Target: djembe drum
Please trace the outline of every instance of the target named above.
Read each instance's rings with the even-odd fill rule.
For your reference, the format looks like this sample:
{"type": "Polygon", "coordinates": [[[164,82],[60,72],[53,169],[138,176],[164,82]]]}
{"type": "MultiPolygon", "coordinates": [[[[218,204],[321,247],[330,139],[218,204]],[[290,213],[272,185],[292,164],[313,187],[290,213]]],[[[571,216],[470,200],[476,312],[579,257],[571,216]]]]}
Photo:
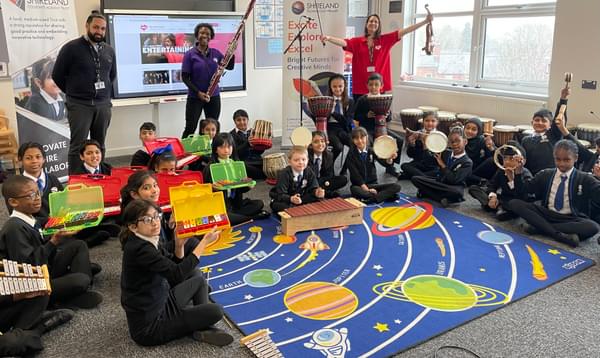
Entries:
{"type": "Polygon", "coordinates": [[[593,123],[583,123],[578,125],[577,126],[577,138],[585,140],[594,143],[596,138],[600,136],[600,125],[593,123]]]}
{"type": "Polygon", "coordinates": [[[493,127],[494,140],[496,147],[500,147],[506,144],[509,140],[513,140],[515,136],[519,131],[516,126],[508,125],[497,125],[493,127]]]}
{"type": "Polygon", "coordinates": [[[444,111],[438,111],[437,116],[438,120],[438,124],[437,129],[447,135],[448,135],[452,124],[456,122],[456,113],[452,112],[444,111]]]}
{"type": "Polygon", "coordinates": [[[425,116],[426,113],[433,113],[436,117],[439,110],[439,108],[438,107],[430,106],[418,106],[417,108],[423,111],[425,116]]]}
{"type": "Polygon", "coordinates": [[[496,120],[491,118],[480,118],[482,123],[483,129],[483,133],[486,134],[493,134],[493,128],[496,122],[496,120]]]}
{"type": "Polygon", "coordinates": [[[520,143],[521,143],[524,137],[528,135],[529,131],[532,131],[533,129],[534,128],[530,125],[522,124],[524,125],[517,125],[518,132],[516,135],[516,140],[520,143]]]}
{"type": "Polygon", "coordinates": [[[265,155],[263,158],[263,171],[267,178],[266,181],[268,184],[272,185],[276,184],[279,171],[283,169],[287,166],[286,155],[283,153],[272,153],[274,154],[265,155]]]}
{"type": "Polygon", "coordinates": [[[316,130],[323,132],[327,137],[327,119],[331,113],[333,109],[334,105],[334,97],[328,96],[314,96],[308,98],[308,105],[311,112],[315,117],[316,130]]]}
{"type": "Polygon", "coordinates": [[[479,116],[475,114],[463,113],[461,113],[456,115],[456,119],[464,126],[468,120],[470,120],[474,118],[479,118],[479,116]]]}
{"type": "Polygon", "coordinates": [[[404,109],[400,111],[401,122],[404,129],[409,129],[413,131],[418,131],[420,126],[418,120],[423,118],[424,113],[421,109],[415,108],[407,108],[409,109],[404,109]]]}
{"type": "Polygon", "coordinates": [[[250,146],[256,150],[261,151],[269,150],[272,146],[272,122],[263,120],[257,120],[254,125],[253,129],[251,131],[251,135],[249,141],[250,146]]]}
{"type": "Polygon", "coordinates": [[[367,96],[368,101],[370,110],[375,113],[375,125],[374,138],[376,138],[383,135],[387,135],[386,119],[387,117],[392,103],[393,97],[391,94],[387,95],[383,95],[367,96]]]}
{"type": "Polygon", "coordinates": [[[16,294],[42,292],[48,295],[51,293],[50,277],[47,265],[35,266],[26,263],[20,264],[14,261],[4,259],[0,261],[0,296],[4,296],[16,294]]]}

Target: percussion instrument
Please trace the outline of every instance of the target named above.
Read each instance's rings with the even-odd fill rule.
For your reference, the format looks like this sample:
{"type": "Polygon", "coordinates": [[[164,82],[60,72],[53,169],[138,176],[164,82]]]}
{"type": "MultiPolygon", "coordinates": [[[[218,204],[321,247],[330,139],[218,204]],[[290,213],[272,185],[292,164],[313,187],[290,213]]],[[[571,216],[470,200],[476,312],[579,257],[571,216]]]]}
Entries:
{"type": "Polygon", "coordinates": [[[406,130],[407,128],[413,131],[419,130],[419,119],[422,119],[424,113],[421,109],[411,108],[407,108],[409,109],[404,109],[400,111],[400,115],[403,128],[406,130]]]}
{"type": "Polygon", "coordinates": [[[533,127],[530,125],[517,125],[518,132],[516,135],[516,139],[520,144],[525,136],[529,135],[529,133],[533,132],[533,127]]]}
{"type": "Polygon", "coordinates": [[[263,171],[267,178],[266,181],[268,184],[273,185],[277,182],[277,179],[279,171],[287,166],[287,162],[285,153],[272,153],[263,157],[263,171]]]}
{"type": "Polygon", "coordinates": [[[279,212],[281,218],[282,228],[283,235],[292,236],[297,232],[302,231],[361,224],[363,219],[363,210],[364,204],[353,198],[335,198],[333,199],[328,199],[313,203],[292,207],[279,212]]]}
{"type": "Polygon", "coordinates": [[[317,131],[321,131],[327,136],[327,119],[332,112],[334,105],[334,97],[328,96],[314,96],[307,99],[310,112],[315,116],[315,122],[317,131]]]}
{"type": "Polygon", "coordinates": [[[250,146],[256,150],[261,151],[269,150],[272,146],[272,122],[264,120],[256,120],[249,139],[250,146]]]}
{"type": "Polygon", "coordinates": [[[475,114],[463,113],[461,113],[456,115],[456,119],[463,124],[463,126],[465,125],[467,121],[473,118],[479,118],[479,116],[475,114]]]}
{"type": "Polygon", "coordinates": [[[245,346],[249,348],[256,357],[261,358],[282,358],[284,357],[270,337],[268,329],[262,329],[258,331],[240,339],[240,342],[245,346]]]}
{"type": "Polygon", "coordinates": [[[581,139],[578,139],[578,142],[583,146],[586,148],[591,148],[591,143],[589,141],[581,139]]]}
{"type": "Polygon", "coordinates": [[[493,128],[496,122],[496,120],[495,119],[487,118],[480,118],[480,119],[482,122],[483,129],[483,133],[488,134],[493,134],[493,128]]]}
{"type": "MultiPolygon", "coordinates": [[[[494,162],[499,169],[504,170],[507,168],[504,165],[504,156],[507,155],[517,155],[522,156],[522,154],[518,148],[514,146],[505,144],[495,150],[493,158],[494,162]],[[510,151],[510,154],[507,153],[510,151]]],[[[511,169],[515,169],[513,168],[508,168],[511,169]]]]}
{"type": "Polygon", "coordinates": [[[497,125],[493,127],[494,141],[495,145],[499,147],[505,144],[510,140],[513,140],[515,136],[519,131],[517,127],[510,125],[497,125]]]}
{"type": "Polygon", "coordinates": [[[368,101],[370,110],[375,113],[375,125],[374,138],[387,134],[386,119],[392,103],[393,99],[393,95],[389,94],[388,95],[384,94],[384,95],[367,96],[368,101]]]}
{"type": "Polygon", "coordinates": [[[449,134],[450,128],[455,121],[456,123],[456,115],[454,112],[440,111],[437,113],[438,123],[437,130],[442,132],[446,134],[447,135],[449,134]]]}
{"type": "Polygon", "coordinates": [[[437,111],[438,113],[439,109],[438,107],[430,106],[418,106],[417,108],[423,111],[423,112],[425,116],[428,112],[432,112],[433,114],[437,116],[437,111]]]}
{"type": "Polygon", "coordinates": [[[312,140],[312,134],[310,130],[305,127],[301,126],[294,129],[291,134],[290,139],[293,145],[298,146],[308,147],[310,144],[312,140]]]}
{"type": "Polygon", "coordinates": [[[374,140],[373,149],[376,155],[381,159],[390,159],[393,155],[393,154],[398,152],[398,148],[396,140],[392,137],[387,135],[382,136],[378,137],[374,140]]]}
{"type": "Polygon", "coordinates": [[[442,132],[438,131],[433,131],[426,135],[425,140],[425,145],[430,152],[436,153],[440,153],[447,149],[448,145],[448,140],[446,134],[442,132]]]}
{"type": "MultiPolygon", "coordinates": [[[[426,40],[425,45],[422,49],[422,51],[425,51],[426,55],[432,55],[434,46],[432,39],[433,35],[433,31],[432,24],[430,21],[426,26],[426,40]]],[[[431,13],[428,7],[428,4],[425,4],[425,8],[429,16],[431,13]]]]}
{"type": "Polygon", "coordinates": [[[600,136],[600,124],[592,123],[583,123],[578,125],[577,126],[577,138],[585,140],[594,143],[596,138],[600,136]]]}
{"type": "Polygon", "coordinates": [[[26,263],[20,264],[15,261],[4,259],[0,261],[0,296],[5,296],[9,295],[26,293],[43,292],[48,295],[51,293],[51,289],[49,271],[47,265],[35,266],[26,263]]]}

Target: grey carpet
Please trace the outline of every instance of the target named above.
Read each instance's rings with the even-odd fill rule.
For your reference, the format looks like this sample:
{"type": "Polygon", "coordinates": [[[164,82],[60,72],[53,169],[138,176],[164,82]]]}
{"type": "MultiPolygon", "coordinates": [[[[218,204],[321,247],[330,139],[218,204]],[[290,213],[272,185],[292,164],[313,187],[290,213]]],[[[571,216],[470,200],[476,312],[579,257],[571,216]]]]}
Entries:
{"type": "MultiPolygon", "coordinates": [[[[598,300],[600,296],[599,267],[595,266],[587,270],[517,302],[461,326],[402,353],[397,357],[432,357],[435,350],[442,345],[457,345],[471,349],[483,357],[600,357],[600,317],[598,300]]],[[[100,263],[104,268],[95,281],[94,288],[104,295],[104,301],[99,308],[91,310],[79,310],[72,321],[44,336],[45,350],[38,356],[43,357],[216,357],[252,357],[249,352],[236,341],[226,348],[217,348],[185,338],[158,347],[148,348],[138,346],[129,338],[125,315],[120,305],[120,289],[119,285],[121,262],[120,246],[116,238],[91,250],[92,261],[100,263]]],[[[480,210],[480,205],[470,197],[466,202],[448,209],[468,215],[516,232],[521,232],[514,222],[498,222],[480,210]]],[[[585,242],[573,252],[596,260],[598,255],[598,244],[594,241],[585,242]]],[[[260,181],[255,189],[250,192],[250,197],[262,199],[267,203],[270,186],[260,181]]],[[[403,192],[409,195],[415,195],[415,188],[408,181],[401,181],[403,192]]],[[[470,357],[466,353],[445,350],[439,357],[470,357]]],[[[222,322],[218,326],[233,334],[238,340],[241,336],[238,330],[230,328],[222,322]]],[[[112,165],[127,165],[129,158],[110,158],[112,165]]],[[[536,235],[535,239],[566,249],[566,247],[536,235]]],[[[5,221],[7,214],[4,205],[0,210],[0,220],[5,221]]],[[[380,172],[382,181],[392,181],[391,177],[380,172]]],[[[351,350],[348,356],[357,356],[351,350]]],[[[348,187],[343,193],[348,194],[348,187]]]]}

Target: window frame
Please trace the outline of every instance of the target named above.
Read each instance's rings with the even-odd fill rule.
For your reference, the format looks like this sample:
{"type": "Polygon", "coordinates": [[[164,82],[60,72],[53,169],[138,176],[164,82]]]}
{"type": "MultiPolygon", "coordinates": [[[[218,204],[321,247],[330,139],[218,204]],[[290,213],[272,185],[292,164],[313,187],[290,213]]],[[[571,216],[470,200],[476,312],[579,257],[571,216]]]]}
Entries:
{"type": "MultiPolygon", "coordinates": [[[[445,88],[459,88],[463,91],[474,92],[480,92],[488,94],[499,94],[523,98],[539,98],[548,96],[549,82],[544,86],[533,82],[519,83],[508,81],[484,79],[483,75],[485,40],[485,33],[488,19],[501,18],[546,17],[551,16],[556,18],[556,2],[548,2],[536,4],[488,6],[488,0],[474,0],[474,6],[473,11],[446,12],[436,14],[433,10],[434,18],[447,17],[472,16],[471,54],[469,62],[468,81],[437,79],[432,79],[421,77],[403,81],[402,84],[413,84],[422,87],[445,88]]],[[[415,34],[413,33],[403,39],[406,46],[402,52],[402,73],[415,73],[414,66],[415,47],[415,34]]],[[[423,19],[426,14],[425,9],[416,9],[417,0],[408,0],[405,4],[405,27],[423,19]]],[[[434,39],[435,37],[435,19],[434,21],[434,39]]],[[[550,73],[550,64],[547,71],[550,73]]]]}

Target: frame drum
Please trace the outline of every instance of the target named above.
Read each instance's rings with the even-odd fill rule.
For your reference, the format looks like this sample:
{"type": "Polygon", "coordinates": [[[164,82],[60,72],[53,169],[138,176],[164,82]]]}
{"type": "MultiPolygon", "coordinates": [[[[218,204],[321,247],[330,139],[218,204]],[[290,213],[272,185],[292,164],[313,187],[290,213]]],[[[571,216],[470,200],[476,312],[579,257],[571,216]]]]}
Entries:
{"type": "Polygon", "coordinates": [[[506,144],[509,140],[513,140],[515,136],[519,131],[517,127],[509,125],[497,125],[493,127],[494,141],[496,146],[500,147],[506,144]]]}
{"type": "Polygon", "coordinates": [[[263,156],[263,171],[267,178],[266,181],[267,183],[272,185],[276,184],[277,180],[278,172],[283,169],[287,166],[286,153],[274,153],[263,156]]]}
{"type": "Polygon", "coordinates": [[[584,123],[577,125],[577,138],[585,140],[591,143],[594,143],[596,138],[600,136],[600,124],[590,123],[584,123]]]}
{"type": "Polygon", "coordinates": [[[381,159],[387,159],[391,158],[393,154],[398,152],[398,149],[396,141],[393,137],[387,135],[383,135],[378,137],[374,140],[373,149],[376,155],[381,159]]]}
{"type": "Polygon", "coordinates": [[[482,122],[483,128],[483,132],[487,134],[493,134],[493,128],[496,122],[496,120],[491,118],[480,118],[482,122]]]}
{"type": "Polygon", "coordinates": [[[442,132],[438,131],[433,131],[426,136],[425,140],[425,144],[428,150],[434,153],[440,153],[447,149],[448,145],[448,140],[446,134],[442,132]]]}
{"type": "Polygon", "coordinates": [[[424,113],[422,110],[414,108],[407,108],[409,109],[404,109],[400,111],[401,122],[404,129],[409,129],[414,131],[418,130],[420,126],[418,121],[423,118],[424,113]]]}
{"type": "Polygon", "coordinates": [[[456,113],[452,112],[443,111],[439,111],[437,115],[438,119],[438,124],[437,129],[447,135],[449,134],[450,128],[453,123],[456,122],[456,113]]]}
{"type": "Polygon", "coordinates": [[[505,169],[503,161],[504,153],[507,149],[511,149],[511,151],[517,155],[522,156],[522,154],[518,148],[514,146],[505,144],[501,146],[494,151],[493,159],[496,166],[502,170],[506,170],[505,169]]]}
{"type": "Polygon", "coordinates": [[[310,144],[312,140],[312,134],[310,130],[305,127],[301,126],[294,129],[291,134],[290,139],[293,145],[298,146],[308,147],[310,144]]]}

